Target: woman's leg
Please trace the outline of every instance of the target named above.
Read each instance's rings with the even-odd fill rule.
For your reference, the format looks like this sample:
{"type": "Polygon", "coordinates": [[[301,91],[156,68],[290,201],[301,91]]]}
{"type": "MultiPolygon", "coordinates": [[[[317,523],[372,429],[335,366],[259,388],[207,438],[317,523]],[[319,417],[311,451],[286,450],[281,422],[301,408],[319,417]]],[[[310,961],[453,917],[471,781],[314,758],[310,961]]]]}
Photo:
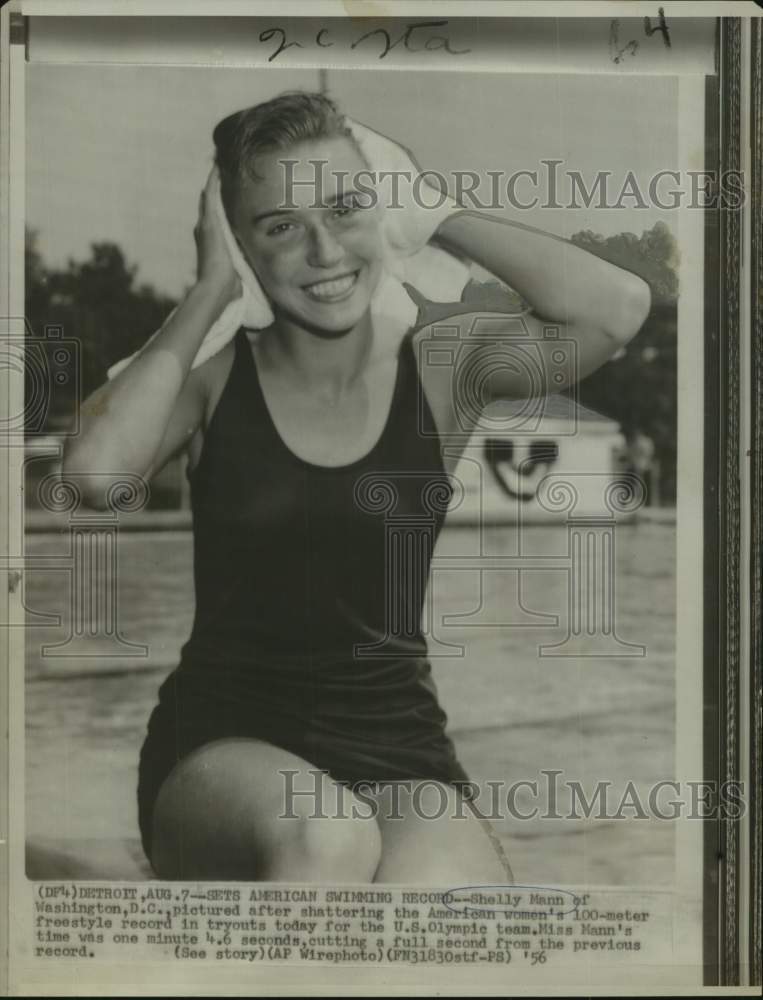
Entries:
{"type": "Polygon", "coordinates": [[[381,832],[382,855],[375,882],[437,885],[443,889],[470,885],[508,885],[514,882],[513,873],[499,840],[487,821],[479,817],[454,787],[432,781],[414,781],[385,786],[373,797],[378,806],[377,820],[381,832]]]}
{"type": "MultiPolygon", "coordinates": [[[[164,879],[263,880],[305,882],[371,882],[379,861],[381,845],[379,829],[374,819],[354,818],[352,793],[300,757],[263,741],[237,738],[219,740],[199,748],[178,763],[160,788],[154,808],[151,861],[157,876],[164,879]],[[281,772],[299,772],[292,780],[295,789],[316,788],[317,796],[297,794],[287,799],[287,780],[281,772]]],[[[368,808],[361,805],[359,817],[367,816],[368,808]]]]}

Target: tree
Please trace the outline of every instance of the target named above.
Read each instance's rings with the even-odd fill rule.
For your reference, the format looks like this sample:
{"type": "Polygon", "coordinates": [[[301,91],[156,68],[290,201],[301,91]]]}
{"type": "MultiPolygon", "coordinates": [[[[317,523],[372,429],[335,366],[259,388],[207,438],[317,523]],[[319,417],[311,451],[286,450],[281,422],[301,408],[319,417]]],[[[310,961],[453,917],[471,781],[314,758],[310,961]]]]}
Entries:
{"type": "MultiPolygon", "coordinates": [[[[28,230],[26,246],[26,316],[34,338],[44,338],[49,327],[60,327],[65,338],[73,338],[79,343],[80,373],[80,397],[84,398],[105,380],[107,368],[118,359],[138,349],[154,331],[160,327],[175,304],[174,300],[158,293],[148,283],[136,287],[136,267],[128,264],[120,247],[112,242],[92,243],[90,257],[81,263],[70,259],[63,270],[50,269],[45,266],[37,247],[37,233],[28,230]]],[[[72,396],[77,380],[69,379],[65,385],[52,387],[45,429],[52,430],[68,424],[78,401],[72,396]]]]}
{"type": "Polygon", "coordinates": [[[589,231],[574,234],[572,242],[599,256],[644,278],[652,290],[652,309],[642,329],[630,343],[607,363],[580,383],[574,393],[579,402],[617,420],[629,441],[639,432],[653,439],[660,468],[662,500],[675,501],[677,404],[677,343],[678,251],[673,235],[664,223],[660,222],[639,237],[627,232],[606,238],[589,231]]]}

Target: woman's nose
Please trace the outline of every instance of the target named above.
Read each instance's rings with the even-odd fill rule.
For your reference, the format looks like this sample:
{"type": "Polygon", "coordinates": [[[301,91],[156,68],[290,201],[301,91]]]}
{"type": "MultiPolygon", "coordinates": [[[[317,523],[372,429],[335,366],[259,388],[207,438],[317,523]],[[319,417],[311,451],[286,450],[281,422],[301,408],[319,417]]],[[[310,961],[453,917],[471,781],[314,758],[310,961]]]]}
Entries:
{"type": "Polygon", "coordinates": [[[345,254],[344,248],[328,230],[321,226],[316,226],[311,234],[308,255],[308,263],[312,266],[327,268],[334,266],[341,261],[345,254]]]}

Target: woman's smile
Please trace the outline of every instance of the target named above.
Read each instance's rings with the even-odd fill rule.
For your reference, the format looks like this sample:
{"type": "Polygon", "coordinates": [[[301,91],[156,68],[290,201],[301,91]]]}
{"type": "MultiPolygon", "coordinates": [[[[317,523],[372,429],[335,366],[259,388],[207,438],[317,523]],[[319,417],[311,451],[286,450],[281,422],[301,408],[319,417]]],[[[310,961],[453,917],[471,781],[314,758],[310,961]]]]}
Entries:
{"type": "Polygon", "coordinates": [[[323,303],[331,303],[344,301],[352,295],[356,287],[360,271],[360,269],[341,274],[333,278],[320,280],[303,286],[304,290],[309,297],[315,301],[323,303]]]}
{"type": "Polygon", "coordinates": [[[237,238],[271,305],[274,315],[314,332],[320,330],[327,334],[345,333],[365,319],[383,271],[383,244],[380,214],[376,205],[366,205],[360,193],[340,181],[367,167],[356,146],[343,135],[294,145],[288,149],[293,160],[284,160],[284,152],[276,149],[258,158],[258,177],[242,177],[237,184],[234,214],[237,238]],[[310,164],[330,164],[330,172],[316,193],[314,170],[310,164]],[[293,175],[285,173],[284,162],[297,162],[298,168],[293,175]]]}

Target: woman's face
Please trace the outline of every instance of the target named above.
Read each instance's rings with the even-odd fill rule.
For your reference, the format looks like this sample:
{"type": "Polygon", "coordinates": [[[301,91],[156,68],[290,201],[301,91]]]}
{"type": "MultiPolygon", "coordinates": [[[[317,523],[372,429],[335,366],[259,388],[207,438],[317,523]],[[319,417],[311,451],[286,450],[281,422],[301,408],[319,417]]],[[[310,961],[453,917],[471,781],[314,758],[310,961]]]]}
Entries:
{"type": "Polygon", "coordinates": [[[379,213],[351,182],[357,172],[368,168],[350,140],[339,138],[316,140],[258,158],[256,171],[262,180],[241,180],[235,200],[233,226],[240,245],[275,310],[323,336],[348,332],[366,313],[382,270],[382,245],[379,213]],[[308,162],[315,160],[325,161],[322,171],[308,162]],[[286,169],[283,160],[299,161],[286,169]]]}

